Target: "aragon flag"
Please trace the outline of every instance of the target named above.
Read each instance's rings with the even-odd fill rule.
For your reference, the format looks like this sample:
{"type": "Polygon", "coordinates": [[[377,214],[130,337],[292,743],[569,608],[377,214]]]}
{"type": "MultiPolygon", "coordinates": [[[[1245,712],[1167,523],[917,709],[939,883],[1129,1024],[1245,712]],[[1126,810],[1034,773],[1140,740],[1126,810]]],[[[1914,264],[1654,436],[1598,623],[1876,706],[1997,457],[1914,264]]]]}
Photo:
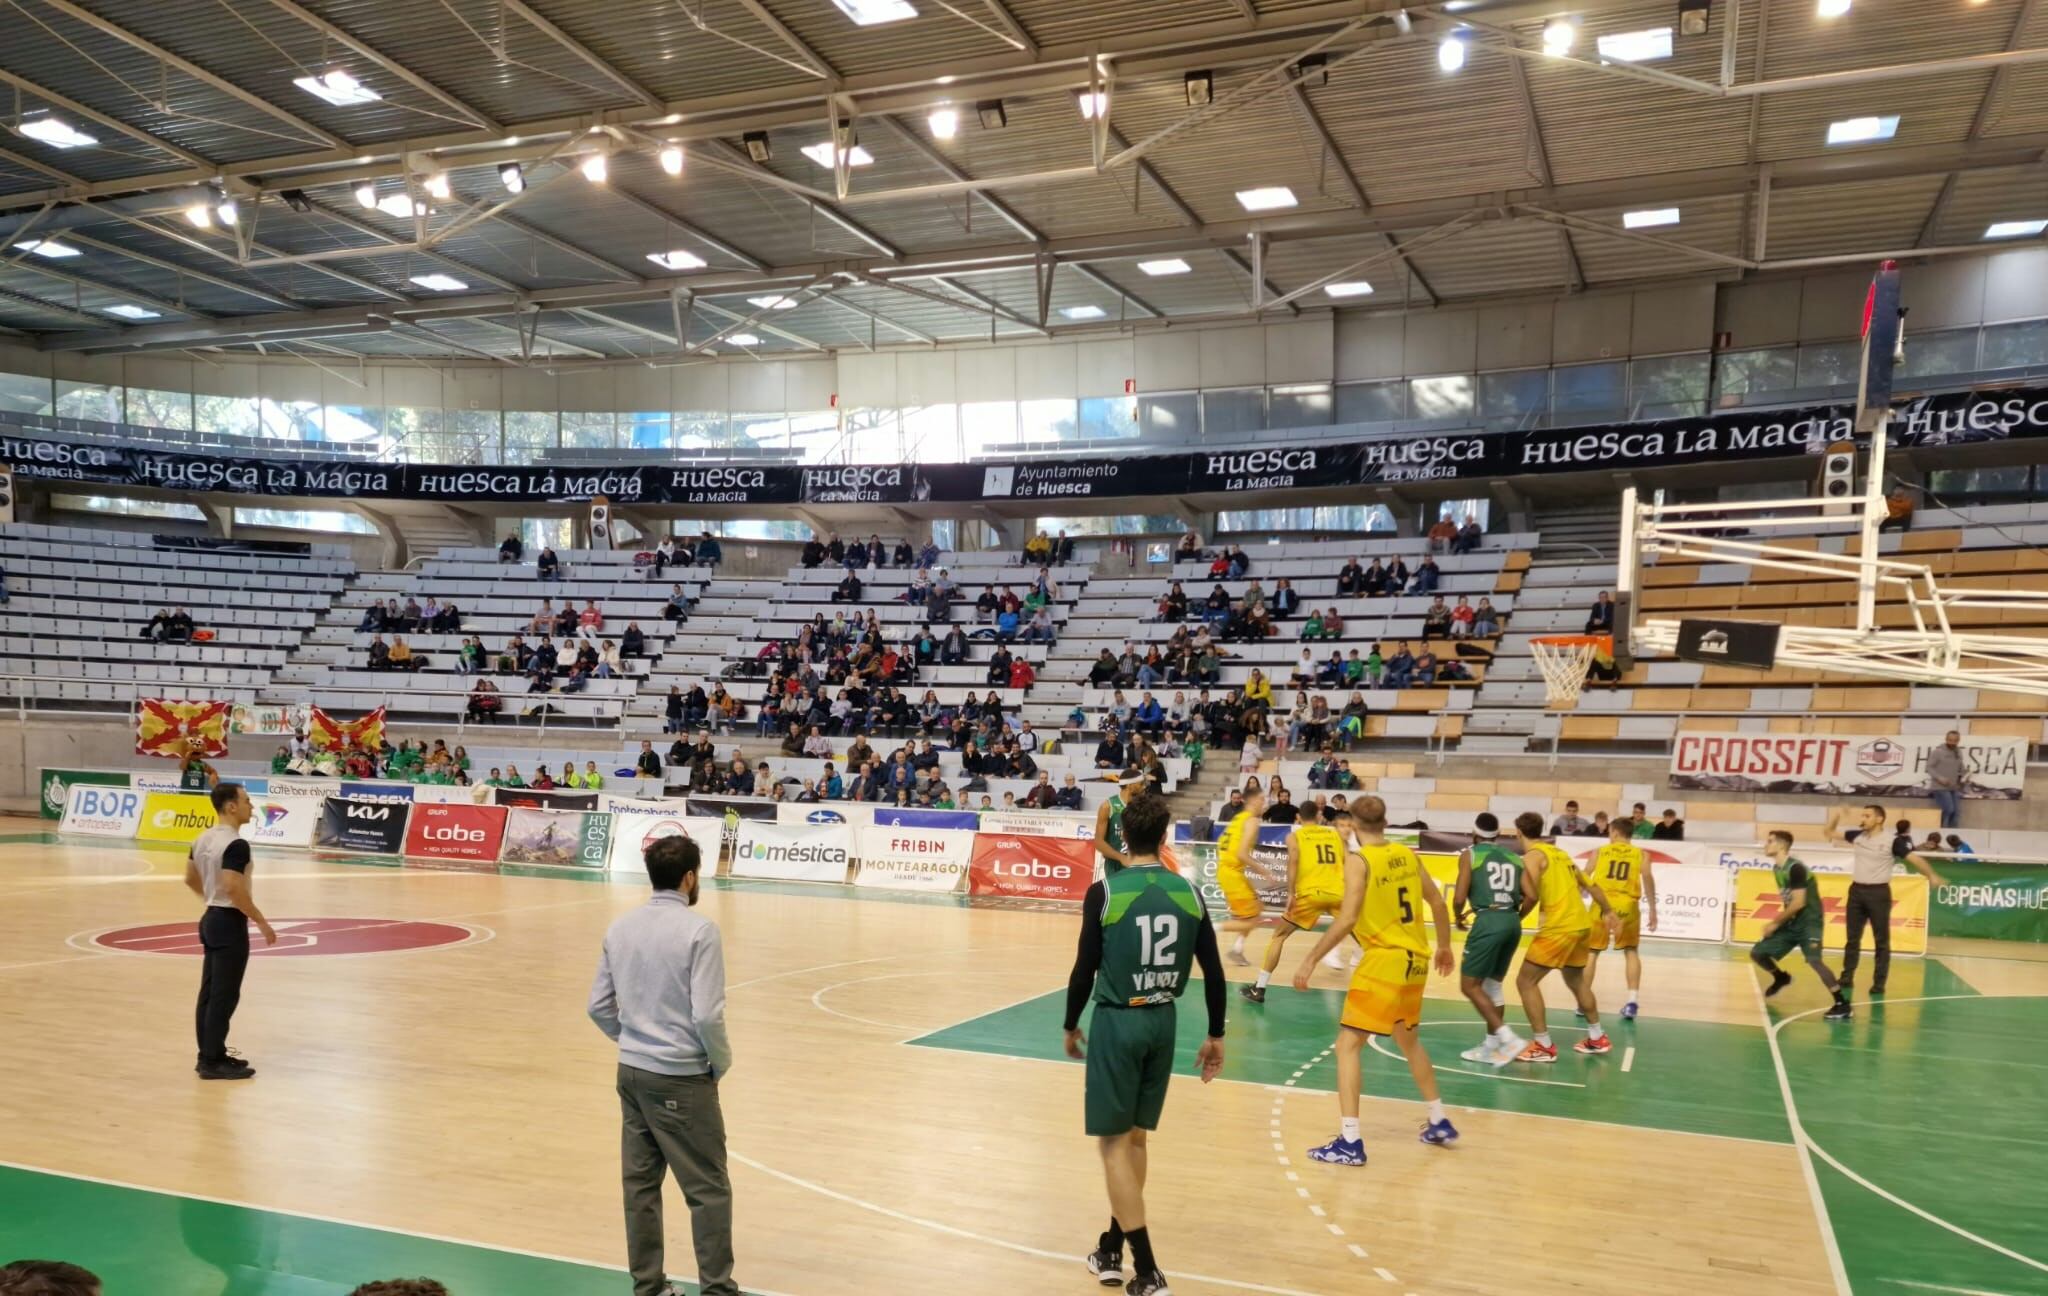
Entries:
{"type": "Polygon", "coordinates": [[[143,699],[139,708],[135,749],[137,754],[176,759],[182,759],[195,751],[203,757],[214,758],[226,755],[230,703],[223,701],[190,701],[163,699],[143,699]]]}
{"type": "Polygon", "coordinates": [[[375,749],[383,745],[385,726],[386,708],[381,706],[352,721],[336,718],[316,705],[310,709],[309,742],[315,750],[343,751],[356,747],[375,749]]]}

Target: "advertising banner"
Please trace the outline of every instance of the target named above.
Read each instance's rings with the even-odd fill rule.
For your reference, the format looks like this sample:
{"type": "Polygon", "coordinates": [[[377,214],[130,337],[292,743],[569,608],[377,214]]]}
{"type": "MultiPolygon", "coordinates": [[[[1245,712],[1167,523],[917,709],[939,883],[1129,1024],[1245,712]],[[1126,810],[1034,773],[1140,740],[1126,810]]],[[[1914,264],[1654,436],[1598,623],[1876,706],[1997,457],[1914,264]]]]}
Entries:
{"type": "Polygon", "coordinates": [[[228,722],[230,703],[223,701],[187,701],[157,698],[141,700],[138,707],[135,751],[137,755],[182,759],[193,752],[210,759],[224,757],[228,751],[228,722]]]}
{"type": "Polygon", "coordinates": [[[970,866],[970,894],[1013,897],[1080,902],[1093,879],[1096,861],[1089,843],[1076,840],[981,832],[976,834],[970,866]]]}
{"type": "Polygon", "coordinates": [[[89,784],[110,787],[131,787],[130,775],[125,772],[94,770],[76,770],[44,767],[41,771],[41,818],[60,821],[65,816],[69,800],[69,788],[74,785],[89,784]]]}
{"type": "Polygon", "coordinates": [[[645,849],[662,838],[686,834],[698,843],[702,876],[707,878],[717,874],[724,836],[724,821],[719,818],[676,814],[667,815],[613,815],[609,864],[612,871],[640,874],[644,872],[645,849]]]}
{"type": "MultiPolygon", "coordinates": [[[[1782,899],[1770,870],[1742,869],[1735,874],[1735,896],[1731,936],[1738,946],[1753,944],[1782,911],[1782,899]]],[[[1895,954],[1925,954],[1929,932],[1929,889],[1925,878],[1915,874],[1892,878],[1891,948],[1895,954]]],[[[1829,951],[1841,951],[1846,945],[1846,901],[1850,879],[1842,873],[1816,873],[1826,917],[1823,946],[1829,951]]]]}
{"type": "Polygon", "coordinates": [[[1939,937],[2048,943],[2048,867],[1945,858],[1936,865],[1947,884],[1933,889],[1930,933],[1939,937]]]}
{"type": "MultiPolygon", "coordinates": [[[[1682,789],[1925,799],[1932,787],[1925,773],[1928,753],[1943,742],[1941,735],[1771,734],[1681,732],[1674,743],[1669,780],[1672,787],[1682,789]]],[[[1959,743],[1964,771],[1962,797],[2015,800],[2021,797],[2028,745],[2024,738],[1965,738],[1959,743]]]]}
{"type": "Polygon", "coordinates": [[[734,876],[799,881],[845,883],[851,858],[852,831],[844,825],[816,825],[790,826],[755,820],[742,820],[737,827],[729,873],[734,876]]]}
{"type": "Polygon", "coordinates": [[[303,729],[307,718],[307,708],[301,705],[246,704],[237,703],[231,707],[229,727],[232,733],[273,736],[290,736],[303,729]]]}
{"type": "Polygon", "coordinates": [[[778,804],[763,798],[751,798],[699,795],[693,793],[687,797],[688,806],[692,814],[720,816],[730,822],[745,820],[778,822],[778,804]]]}
{"type": "Polygon", "coordinates": [[[498,787],[492,790],[493,802],[499,806],[566,811],[593,811],[598,809],[599,792],[498,787]]]}
{"type": "Polygon", "coordinates": [[[878,806],[872,808],[872,823],[887,827],[911,827],[973,831],[979,826],[977,812],[958,810],[940,810],[878,806]]]}
{"type": "Polygon", "coordinates": [[[321,848],[358,853],[397,855],[403,852],[409,804],[385,800],[370,800],[343,795],[329,798],[323,802],[319,821],[312,844],[321,848]]]}
{"type": "Polygon", "coordinates": [[[330,796],[341,794],[342,784],[337,779],[272,777],[267,780],[266,795],[275,800],[296,799],[318,802],[330,796]]]}
{"type": "Polygon", "coordinates": [[[869,807],[840,803],[814,803],[783,802],[775,803],[776,821],[783,824],[845,824],[856,818],[864,822],[870,819],[869,807]]]}
{"type": "Polygon", "coordinates": [[[84,783],[70,785],[59,831],[64,834],[119,838],[135,838],[140,826],[146,794],[137,790],[84,783]]]}
{"type": "Polygon", "coordinates": [[[152,791],[177,792],[183,789],[183,778],[176,772],[162,774],[143,772],[133,772],[131,776],[131,786],[146,793],[152,791]]]}
{"type": "Polygon", "coordinates": [[[980,830],[991,833],[1073,838],[1092,841],[1095,821],[1093,814],[1051,811],[989,811],[980,813],[980,830]]]}
{"type": "Polygon", "coordinates": [[[209,796],[169,792],[150,792],[144,795],[139,826],[135,835],[138,840],[189,844],[214,825],[216,818],[209,796]]]}
{"type": "Polygon", "coordinates": [[[604,870],[610,863],[613,818],[607,814],[579,811],[558,811],[518,807],[508,810],[501,857],[502,862],[604,870]]]}
{"type": "Polygon", "coordinates": [[[410,857],[492,862],[498,859],[503,842],[507,812],[503,807],[468,804],[416,804],[409,815],[403,853],[410,857]]]}
{"type": "Polygon", "coordinates": [[[943,893],[957,891],[971,864],[976,833],[971,830],[871,825],[856,828],[854,834],[859,867],[855,880],[856,886],[943,893]]]}
{"type": "MultiPolygon", "coordinates": [[[[1652,934],[1645,916],[1641,934],[1658,938],[1721,942],[1727,938],[1731,870],[1707,859],[1709,851],[1706,844],[1641,840],[1632,843],[1642,849],[1655,885],[1658,926],[1652,934]]],[[[1600,849],[1607,844],[1604,839],[1572,838],[1565,847],[1579,867],[1590,874],[1600,849]]],[[[1524,925],[1534,931],[1534,913],[1524,925]]]]}
{"type": "Polygon", "coordinates": [[[338,795],[348,799],[394,803],[410,803],[415,799],[413,786],[405,783],[386,781],[368,782],[341,782],[338,795]]]}
{"type": "Polygon", "coordinates": [[[243,829],[242,836],[253,844],[303,849],[310,846],[321,817],[321,803],[300,797],[276,798],[266,794],[251,794],[254,816],[243,829]]]}

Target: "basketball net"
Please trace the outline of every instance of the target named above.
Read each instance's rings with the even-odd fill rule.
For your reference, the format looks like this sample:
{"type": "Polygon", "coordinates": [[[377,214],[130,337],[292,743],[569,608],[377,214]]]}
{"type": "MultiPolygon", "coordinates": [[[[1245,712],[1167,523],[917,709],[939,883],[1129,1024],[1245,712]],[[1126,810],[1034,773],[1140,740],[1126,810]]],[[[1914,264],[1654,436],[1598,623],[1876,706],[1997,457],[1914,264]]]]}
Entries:
{"type": "Polygon", "coordinates": [[[1530,640],[1531,652],[1545,681],[1547,706],[1556,709],[1575,704],[1580,695],[1591,664],[1602,651],[1612,656],[1612,637],[1605,635],[1582,635],[1578,636],[1550,636],[1530,640]]]}

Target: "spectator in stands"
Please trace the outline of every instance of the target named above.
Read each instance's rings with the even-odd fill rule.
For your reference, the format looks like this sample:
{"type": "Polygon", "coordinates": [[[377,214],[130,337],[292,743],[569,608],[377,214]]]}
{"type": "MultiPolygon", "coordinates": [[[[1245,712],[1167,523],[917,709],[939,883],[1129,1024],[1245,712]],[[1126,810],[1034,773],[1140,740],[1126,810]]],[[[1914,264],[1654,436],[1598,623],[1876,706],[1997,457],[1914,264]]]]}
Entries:
{"type": "Polygon", "coordinates": [[[381,635],[376,635],[368,647],[366,669],[373,671],[386,671],[391,669],[390,649],[381,635]]]}
{"type": "Polygon", "coordinates": [[[1274,700],[1270,681],[1259,668],[1254,667],[1251,671],[1243,692],[1244,701],[1249,706],[1264,710],[1271,710],[1274,700]]]}
{"type": "Polygon", "coordinates": [[[1452,547],[1453,554],[1466,554],[1475,551],[1483,541],[1484,533],[1482,528],[1474,515],[1468,514],[1452,547]]]}
{"type": "Polygon", "coordinates": [[[1332,749],[1328,744],[1323,744],[1319,758],[1310,766],[1306,776],[1307,786],[1312,789],[1324,789],[1329,787],[1338,768],[1337,761],[1332,749]]]}
{"type": "Polygon", "coordinates": [[[1365,570],[1354,556],[1340,569],[1336,579],[1336,593],[1341,597],[1352,597],[1362,595],[1365,591],[1365,570]]]}
{"type": "Polygon", "coordinates": [[[1007,683],[1013,658],[1007,646],[999,644],[989,659],[986,675],[986,682],[995,685],[1003,685],[1007,683]]]}
{"type": "Polygon", "coordinates": [[[431,631],[440,618],[440,603],[430,593],[424,604],[411,604],[410,607],[416,608],[415,623],[410,629],[431,631]]]}
{"type": "Polygon", "coordinates": [[[651,741],[643,740],[635,760],[635,769],[641,777],[658,778],[662,776],[664,771],[660,755],[653,750],[651,741]]]}
{"type": "Polygon", "coordinates": [[[1448,513],[1443,513],[1429,529],[1427,534],[1430,550],[1437,553],[1447,552],[1457,536],[1459,528],[1448,513]]]}
{"type": "Polygon", "coordinates": [[[892,552],[892,564],[899,568],[911,568],[914,564],[915,554],[907,538],[898,541],[892,552]]]}
{"type": "Polygon", "coordinates": [[[1389,596],[1398,596],[1408,588],[1412,575],[1404,560],[1397,555],[1386,569],[1386,591],[1389,596]]]}
{"type": "Polygon", "coordinates": [[[1061,528],[1054,539],[1052,549],[1052,564],[1063,566],[1073,561],[1075,554],[1075,540],[1061,528]]]}
{"type": "Polygon", "coordinates": [[[1449,636],[1454,639],[1463,639],[1472,637],[1476,615],[1467,598],[1461,595],[1450,612],[1449,636]]]}
{"type": "Polygon", "coordinates": [[[844,576],[830,595],[830,601],[836,603],[855,604],[861,600],[863,587],[861,580],[849,565],[844,576]]]}
{"type": "Polygon", "coordinates": [[[1911,494],[1901,485],[1887,497],[1885,503],[1886,516],[1879,524],[1879,531],[1896,530],[1903,532],[1910,529],[1915,509],[1915,503],[1911,494]]]}
{"type": "Polygon", "coordinates": [[[705,529],[700,533],[695,546],[694,557],[696,565],[707,566],[717,566],[722,564],[723,558],[722,545],[718,538],[705,529]]]}
{"type": "Polygon", "coordinates": [[[595,672],[597,678],[604,679],[622,677],[625,671],[624,662],[617,644],[607,640],[600,649],[599,662],[595,672]]]}
{"type": "Polygon", "coordinates": [[[1439,589],[1441,581],[1441,571],[1433,557],[1425,554],[1420,561],[1415,571],[1409,592],[1417,595],[1432,594],[1439,589]]]}
{"type": "Polygon", "coordinates": [[[1389,592],[1389,575],[1380,557],[1375,555],[1362,577],[1361,587],[1365,596],[1374,598],[1386,596],[1389,592]]]}
{"type": "Polygon", "coordinates": [[[1500,626],[1499,615],[1491,604],[1489,598],[1482,597],[1478,607],[1474,612],[1471,632],[1474,637],[1491,637],[1499,633],[1500,626]]]}
{"type": "Polygon", "coordinates": [[[1240,545],[1233,544],[1227,549],[1229,579],[1241,579],[1249,573],[1252,564],[1249,557],[1240,545]]]}
{"type": "Polygon", "coordinates": [[[927,540],[918,551],[916,565],[922,568],[930,568],[936,566],[943,553],[942,549],[932,540],[927,540]]]}
{"type": "MultiPolygon", "coordinates": [[[[383,607],[373,601],[366,609],[356,628],[357,632],[371,632],[384,630],[383,607]]],[[[168,619],[168,609],[160,609],[159,613],[145,629],[141,637],[145,639],[152,639],[152,632],[159,620],[168,619]]]]}
{"type": "Polygon", "coordinates": [[[1268,601],[1267,611],[1276,620],[1283,620],[1292,617],[1298,612],[1300,605],[1300,597],[1292,586],[1290,579],[1283,577],[1277,580],[1275,589],[1268,601]]]}
{"type": "Polygon", "coordinates": [[[472,689],[466,710],[469,719],[473,721],[495,723],[503,707],[503,700],[494,682],[487,678],[480,678],[472,689]]]}
{"type": "Polygon", "coordinates": [[[1452,628],[1452,610],[1446,605],[1442,596],[1438,595],[1424,614],[1422,627],[1424,639],[1445,638],[1449,636],[1452,628]]]}
{"type": "Polygon", "coordinates": [[[561,580],[560,561],[552,547],[543,547],[536,561],[538,580],[561,580]]]}
{"type": "Polygon", "coordinates": [[[868,566],[867,546],[856,537],[845,549],[840,561],[843,568],[850,572],[868,566]]]}
{"type": "Polygon", "coordinates": [[[1563,813],[1554,820],[1550,830],[1550,836],[1579,836],[1588,835],[1591,828],[1589,823],[1580,813],[1579,803],[1575,800],[1567,800],[1563,813]]]}
{"type": "Polygon", "coordinates": [[[1363,741],[1369,714],[1369,708],[1361,692],[1353,690],[1337,720],[1337,728],[1347,748],[1363,741]]]}
{"type": "Polygon", "coordinates": [[[1020,640],[1026,642],[1043,642],[1049,644],[1055,642],[1055,631],[1049,607],[1041,606],[1032,612],[1030,620],[1019,635],[1020,640]]]}
{"type": "Polygon", "coordinates": [[[1027,566],[1045,565],[1051,561],[1053,554],[1052,540],[1042,528],[1024,544],[1022,552],[1023,564],[1027,566]]]}
{"type": "Polygon", "coordinates": [[[554,635],[562,639],[565,643],[575,635],[581,623],[579,615],[567,599],[558,613],[553,628],[554,635]]]}
{"type": "Polygon", "coordinates": [[[1327,633],[1323,614],[1319,611],[1312,609],[1304,623],[1299,637],[1304,642],[1320,640],[1330,637],[1327,633]]]}
{"type": "Polygon", "coordinates": [[[1945,838],[1945,845],[1950,853],[1961,855],[1974,855],[1975,853],[1972,847],[1957,834],[1948,834],[1945,838]]]}
{"type": "Polygon", "coordinates": [[[825,547],[813,532],[811,537],[804,543],[800,552],[800,563],[806,569],[816,569],[825,559],[825,547]]]}
{"type": "Polygon", "coordinates": [[[1139,733],[1157,736],[1163,732],[1166,718],[1165,711],[1152,692],[1145,692],[1131,717],[1132,723],[1139,733]]]}
{"type": "Polygon", "coordinates": [[[1926,771],[1931,787],[1930,796],[1939,810],[1939,827],[1952,828],[1959,825],[1960,795],[1965,775],[1965,763],[1959,748],[1960,731],[1946,731],[1943,744],[1930,750],[1926,764],[1926,771]]]}
{"type": "Polygon", "coordinates": [[[1190,529],[1183,533],[1175,548],[1174,556],[1175,562],[1189,562],[1199,560],[1203,552],[1202,539],[1197,531],[1190,529]]]}
{"type": "Polygon", "coordinates": [[[1606,685],[1610,690],[1617,687],[1622,677],[1610,647],[1595,644],[1587,670],[1586,682],[1606,685]]]}
{"type": "Polygon", "coordinates": [[[1299,747],[1320,744],[1327,751],[1333,719],[1326,700],[1319,694],[1311,696],[1305,708],[1297,707],[1296,717],[1290,727],[1290,741],[1299,747]]]}
{"type": "Polygon", "coordinates": [[[1248,583],[1239,601],[1247,613],[1256,608],[1264,608],[1268,597],[1258,578],[1252,578],[1248,583]]]}
{"type": "Polygon", "coordinates": [[[461,615],[458,607],[451,602],[441,605],[438,613],[427,625],[428,630],[435,633],[458,633],[462,628],[461,615]]]}
{"type": "Polygon", "coordinates": [[[1135,685],[1142,661],[1131,642],[1125,641],[1123,653],[1117,657],[1115,664],[1115,682],[1118,687],[1131,687],[1135,685]]]}
{"type": "Polygon", "coordinates": [[[416,654],[401,636],[394,636],[389,653],[389,664],[392,669],[412,672],[422,670],[428,661],[424,655],[416,654]]]}
{"type": "Polygon", "coordinates": [[[684,704],[684,697],[679,686],[672,684],[664,701],[664,733],[680,734],[684,731],[686,723],[684,704]]]}
{"type": "Polygon", "coordinates": [[[479,673],[485,668],[487,654],[480,640],[475,637],[465,637],[456,655],[455,668],[458,673],[466,675],[479,673]]]}
{"type": "Polygon", "coordinates": [[[175,644],[191,643],[195,629],[194,619],[185,607],[179,606],[174,609],[165,625],[159,642],[175,644]]]}
{"type": "Polygon", "coordinates": [[[508,534],[497,550],[500,563],[516,563],[522,561],[524,552],[523,540],[515,533],[508,534]]]}
{"type": "Polygon", "coordinates": [[[619,652],[622,657],[632,658],[646,655],[646,643],[644,633],[636,621],[629,623],[620,641],[619,652]]]}
{"type": "Polygon", "coordinates": [[[593,600],[587,600],[584,608],[580,613],[578,619],[580,628],[586,631],[599,631],[603,629],[604,619],[602,611],[593,600]]]}
{"type": "Polygon", "coordinates": [[[1008,685],[1012,689],[1027,689],[1035,683],[1036,679],[1035,669],[1027,658],[1017,658],[1012,663],[1008,685]]]}
{"type": "Polygon", "coordinates": [[[557,785],[546,764],[541,764],[536,766],[536,773],[528,786],[536,790],[555,790],[557,785]]]}
{"type": "Polygon", "coordinates": [[[586,691],[592,673],[580,658],[571,665],[560,686],[559,692],[563,694],[578,693],[586,691]]]}
{"type": "Polygon", "coordinates": [[[940,644],[939,657],[941,665],[957,665],[964,662],[969,646],[964,632],[959,625],[951,625],[940,644]]]}
{"type": "Polygon", "coordinates": [[[677,547],[673,536],[664,536],[657,547],[652,551],[650,579],[661,579],[665,574],[666,567],[676,562],[678,557],[677,547]]]}
{"type": "Polygon", "coordinates": [[[1685,824],[1674,809],[1666,808],[1650,833],[1652,840],[1675,841],[1684,841],[1685,824]]]}
{"type": "Polygon", "coordinates": [[[1275,791],[1270,791],[1267,808],[1262,816],[1262,822],[1286,825],[1296,823],[1300,817],[1300,808],[1292,801],[1291,790],[1282,785],[1275,791]]]}
{"type": "Polygon", "coordinates": [[[1405,689],[1411,682],[1415,667],[1415,659],[1409,644],[1404,641],[1392,657],[1386,660],[1387,687],[1395,689],[1405,689]]]}
{"type": "Polygon", "coordinates": [[[1232,609],[1233,601],[1224,586],[1218,583],[1204,601],[1205,619],[1212,624],[1226,620],[1232,609]]]}
{"type": "Polygon", "coordinates": [[[1598,595],[1587,620],[1584,632],[1588,634],[1611,634],[1614,628],[1615,609],[1611,594],[1603,589],[1598,595]]]}
{"type": "Polygon", "coordinates": [[[1106,724],[1102,736],[1096,748],[1093,759],[1094,767],[1100,770],[1122,771],[1126,766],[1129,754],[1126,746],[1120,738],[1119,731],[1114,724],[1106,724]]]}
{"type": "Polygon", "coordinates": [[[552,633],[557,616],[550,600],[544,599],[539,608],[530,619],[526,628],[529,632],[546,634],[552,633]]]}

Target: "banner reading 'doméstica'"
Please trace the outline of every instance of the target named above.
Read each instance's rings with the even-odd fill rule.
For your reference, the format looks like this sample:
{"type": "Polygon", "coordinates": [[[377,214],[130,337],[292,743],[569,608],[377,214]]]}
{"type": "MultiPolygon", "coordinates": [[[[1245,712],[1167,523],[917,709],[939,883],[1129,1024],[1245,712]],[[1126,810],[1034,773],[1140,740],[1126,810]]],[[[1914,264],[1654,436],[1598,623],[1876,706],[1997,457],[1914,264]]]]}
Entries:
{"type": "Polygon", "coordinates": [[[755,820],[742,820],[736,825],[733,854],[729,871],[733,876],[816,882],[845,883],[851,858],[851,832],[846,825],[787,825],[755,820]]]}
{"type": "MultiPolygon", "coordinates": [[[[1926,773],[1928,754],[1943,743],[1943,735],[1816,734],[1754,734],[1681,731],[1674,743],[1669,780],[1675,789],[1908,798],[1925,798],[1932,788],[1926,773]]],[[[1964,737],[1959,744],[1964,772],[1961,795],[1968,798],[2017,800],[2022,795],[2028,743],[2022,738],[1964,737]]]]}

